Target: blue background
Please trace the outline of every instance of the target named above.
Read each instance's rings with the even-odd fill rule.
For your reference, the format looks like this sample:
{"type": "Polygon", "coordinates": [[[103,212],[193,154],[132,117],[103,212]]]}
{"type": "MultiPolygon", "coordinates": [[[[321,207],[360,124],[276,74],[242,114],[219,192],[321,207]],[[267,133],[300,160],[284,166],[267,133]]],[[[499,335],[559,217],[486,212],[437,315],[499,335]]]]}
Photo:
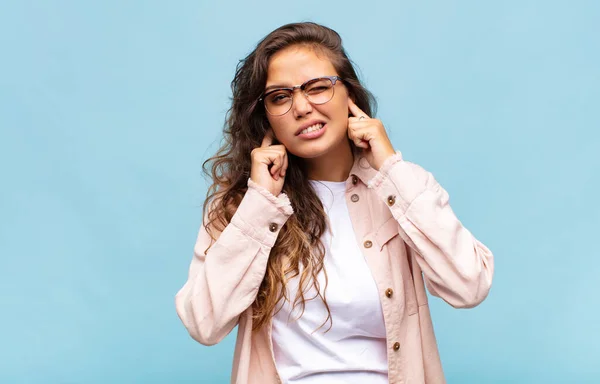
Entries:
{"type": "Polygon", "coordinates": [[[310,20],[326,24],[341,33],[351,58],[357,63],[365,83],[379,100],[379,114],[396,146],[408,159],[429,169],[450,193],[452,206],[463,223],[496,254],[496,278],[489,298],[474,310],[455,310],[437,299],[430,303],[448,383],[600,383],[600,253],[598,249],[600,169],[600,3],[596,1],[434,1],[420,2],[306,1],[300,2],[194,1],[12,1],[0,3],[0,383],[226,383],[229,379],[235,331],[217,346],[204,347],[190,339],[175,313],[174,296],[186,279],[207,185],[201,174],[201,163],[217,149],[235,66],[268,31],[288,22],[310,20]]]}

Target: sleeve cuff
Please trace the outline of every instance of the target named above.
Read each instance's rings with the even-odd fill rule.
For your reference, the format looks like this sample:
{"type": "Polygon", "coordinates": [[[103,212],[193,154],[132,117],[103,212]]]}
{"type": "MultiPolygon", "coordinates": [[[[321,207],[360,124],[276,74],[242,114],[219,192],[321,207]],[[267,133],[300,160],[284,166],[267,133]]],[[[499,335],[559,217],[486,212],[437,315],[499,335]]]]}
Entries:
{"type": "Polygon", "coordinates": [[[397,218],[405,214],[412,202],[426,190],[429,182],[429,173],[415,164],[410,163],[403,160],[400,151],[389,157],[382,165],[379,172],[367,184],[369,188],[374,189],[380,198],[385,201],[392,211],[393,215],[397,218]]]}
{"type": "Polygon", "coordinates": [[[249,180],[247,190],[231,221],[239,230],[263,244],[269,247],[273,246],[281,229],[288,219],[293,213],[293,209],[287,195],[283,193],[276,197],[264,188],[249,180]]]}
{"type": "Polygon", "coordinates": [[[250,179],[248,179],[248,187],[253,189],[257,191],[268,200],[272,203],[285,214],[289,216],[293,214],[293,209],[290,201],[288,197],[285,193],[281,193],[278,197],[275,196],[265,188],[256,183],[250,179]]]}
{"type": "Polygon", "coordinates": [[[403,160],[401,152],[398,150],[395,154],[387,158],[382,165],[379,170],[375,177],[372,178],[368,183],[368,188],[376,188],[381,185],[384,181],[393,165],[403,160]]]}

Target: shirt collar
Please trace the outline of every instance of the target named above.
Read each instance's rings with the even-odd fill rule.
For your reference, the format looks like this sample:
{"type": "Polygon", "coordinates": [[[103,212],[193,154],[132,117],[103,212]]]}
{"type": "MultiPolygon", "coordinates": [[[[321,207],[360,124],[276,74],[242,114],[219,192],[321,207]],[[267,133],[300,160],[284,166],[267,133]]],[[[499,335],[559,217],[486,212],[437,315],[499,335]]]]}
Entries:
{"type": "Polygon", "coordinates": [[[349,181],[352,186],[352,176],[354,175],[358,177],[365,185],[368,185],[369,181],[377,175],[378,171],[371,167],[366,159],[363,155],[359,154],[355,156],[355,158],[353,166],[350,172],[350,176],[349,181]]]}

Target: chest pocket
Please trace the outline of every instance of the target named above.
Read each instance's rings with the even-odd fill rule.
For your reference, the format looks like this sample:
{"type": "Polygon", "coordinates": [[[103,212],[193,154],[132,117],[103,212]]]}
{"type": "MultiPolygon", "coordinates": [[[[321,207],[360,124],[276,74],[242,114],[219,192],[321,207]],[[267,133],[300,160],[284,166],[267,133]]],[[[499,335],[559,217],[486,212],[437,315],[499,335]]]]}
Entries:
{"type": "Polygon", "coordinates": [[[414,285],[413,275],[406,244],[400,235],[401,230],[398,223],[392,216],[380,226],[375,235],[375,239],[380,250],[383,254],[382,257],[387,257],[391,268],[391,272],[396,288],[401,287],[404,292],[406,309],[408,315],[412,315],[418,312],[418,307],[414,285]]]}

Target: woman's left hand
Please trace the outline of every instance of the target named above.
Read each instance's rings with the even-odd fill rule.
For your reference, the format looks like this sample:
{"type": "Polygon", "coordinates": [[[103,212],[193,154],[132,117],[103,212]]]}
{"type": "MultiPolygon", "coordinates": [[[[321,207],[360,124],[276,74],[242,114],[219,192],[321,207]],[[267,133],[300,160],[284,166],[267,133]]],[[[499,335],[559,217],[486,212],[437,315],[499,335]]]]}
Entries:
{"type": "Polygon", "coordinates": [[[362,148],[366,158],[372,168],[378,170],[387,158],[395,154],[395,151],[386,133],[385,128],[380,120],[371,118],[365,113],[348,97],[348,102],[349,110],[352,115],[348,120],[348,136],[354,142],[357,147],[362,148]]]}

